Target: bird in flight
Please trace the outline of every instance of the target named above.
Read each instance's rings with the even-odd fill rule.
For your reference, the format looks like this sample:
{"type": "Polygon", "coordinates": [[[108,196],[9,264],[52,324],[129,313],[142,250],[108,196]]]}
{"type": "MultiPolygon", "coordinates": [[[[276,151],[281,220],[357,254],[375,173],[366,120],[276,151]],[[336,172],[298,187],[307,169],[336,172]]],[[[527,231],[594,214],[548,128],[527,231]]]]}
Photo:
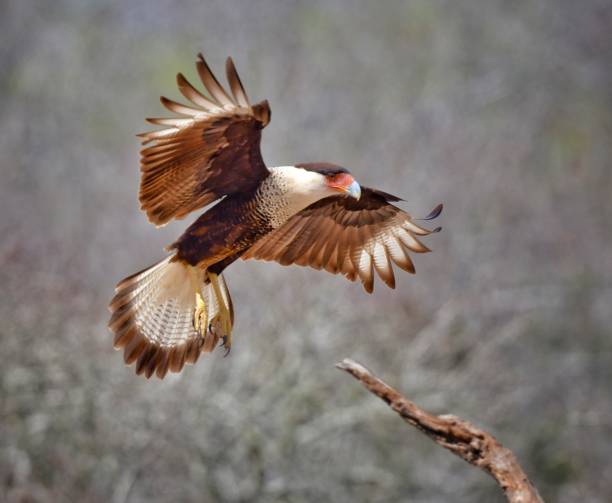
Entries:
{"type": "MultiPolygon", "coordinates": [[[[396,287],[392,263],[412,274],[415,270],[409,252],[420,253],[430,251],[418,239],[441,229],[430,230],[419,225],[405,212],[393,204],[402,199],[379,190],[360,186],[347,168],[326,162],[306,163],[275,167],[266,167],[260,151],[261,130],[270,122],[271,112],[267,100],[251,105],[231,58],[225,62],[229,92],[216,79],[200,53],[195,64],[208,96],[189,83],[180,72],[177,76],[178,89],[190,103],[186,105],[161,97],[162,104],[176,115],[170,118],[150,118],[146,121],[163,128],[139,134],[142,140],[139,201],[151,223],[160,226],[216,202],[195,221],[168,249],[172,253],[157,263],[120,281],[109,307],[112,315],[108,325],[114,334],[114,348],[124,350],[125,364],[135,364],[136,373],[162,378],[170,371],[179,373],[186,363],[194,364],[202,352],[211,352],[219,343],[230,352],[235,310],[222,272],[238,258],[275,261],[283,265],[296,264],[343,275],[351,281],[360,280],[367,292],[373,292],[374,270],[390,288],[396,287]]],[[[423,221],[436,218],[443,208],[439,204],[423,221]]]]}

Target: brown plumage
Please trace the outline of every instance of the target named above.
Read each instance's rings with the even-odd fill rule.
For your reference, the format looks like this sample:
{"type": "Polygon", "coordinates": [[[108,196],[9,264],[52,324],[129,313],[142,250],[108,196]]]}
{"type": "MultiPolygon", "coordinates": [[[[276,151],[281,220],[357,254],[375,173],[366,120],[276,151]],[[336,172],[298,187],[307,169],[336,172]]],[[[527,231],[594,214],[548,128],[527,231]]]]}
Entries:
{"type": "Polygon", "coordinates": [[[193,87],[181,73],[177,75],[178,86],[183,96],[192,102],[192,106],[186,106],[163,97],[161,101],[164,106],[182,118],[148,118],[149,123],[170,127],[160,130],[140,134],[144,144],[154,143],[141,150],[141,169],[140,202],[150,221],[157,225],[163,225],[173,218],[182,218],[192,211],[201,208],[222,197],[254,190],[268,173],[260,152],[261,131],[270,121],[270,112],[267,100],[252,108],[231,59],[227,59],[227,74],[233,94],[229,95],[218,82],[200,53],[196,66],[200,76],[211,97],[207,98],[193,87]]]}
{"type": "Polygon", "coordinates": [[[257,242],[243,255],[243,259],[257,259],[277,262],[284,266],[293,264],[322,269],[334,274],[340,273],[353,282],[359,277],[368,293],[373,292],[374,270],[390,288],[395,288],[395,277],[391,265],[391,261],[404,270],[414,274],[415,269],[408,252],[424,253],[430,251],[415,237],[428,235],[439,230],[439,228],[432,231],[416,225],[409,215],[389,202],[401,200],[385,192],[363,187],[360,200],[345,198],[327,198],[317,202],[293,216],[281,227],[269,233],[257,242]]]}
{"type": "MultiPolygon", "coordinates": [[[[375,189],[361,188],[347,169],[330,163],[311,163],[267,168],[260,153],[261,130],[269,123],[271,114],[267,100],[252,106],[231,59],[227,60],[226,69],[229,92],[218,81],[200,54],[195,66],[209,96],[196,89],[179,73],[177,77],[178,89],[191,104],[186,105],[161,97],[162,104],[178,116],[146,120],[163,128],[142,134],[140,202],[150,221],[159,226],[217,201],[194,222],[169,248],[172,254],[152,266],[121,281],[109,306],[112,313],[109,326],[114,334],[114,348],[123,349],[125,364],[135,364],[135,373],[163,378],[168,371],[179,372],[186,363],[195,363],[201,353],[212,351],[221,341],[229,351],[235,310],[222,272],[238,258],[275,261],[283,265],[296,264],[343,275],[351,281],[359,279],[368,293],[373,291],[374,271],[391,288],[396,287],[392,263],[413,274],[415,269],[408,252],[429,252],[419,239],[440,229],[429,230],[416,224],[408,214],[391,203],[401,201],[397,197],[375,189]]],[[[437,218],[442,208],[440,204],[426,219],[437,218]]]]}

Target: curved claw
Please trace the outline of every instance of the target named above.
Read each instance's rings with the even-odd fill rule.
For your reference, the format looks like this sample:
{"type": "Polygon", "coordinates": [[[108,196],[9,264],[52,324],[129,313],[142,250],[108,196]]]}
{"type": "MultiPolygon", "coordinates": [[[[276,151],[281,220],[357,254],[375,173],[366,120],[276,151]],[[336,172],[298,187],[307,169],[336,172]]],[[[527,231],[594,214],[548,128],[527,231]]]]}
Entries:
{"type": "Polygon", "coordinates": [[[228,336],[224,336],[222,337],[221,338],[221,342],[219,346],[221,348],[225,348],[224,358],[228,356],[231,350],[231,342],[228,336]]]}

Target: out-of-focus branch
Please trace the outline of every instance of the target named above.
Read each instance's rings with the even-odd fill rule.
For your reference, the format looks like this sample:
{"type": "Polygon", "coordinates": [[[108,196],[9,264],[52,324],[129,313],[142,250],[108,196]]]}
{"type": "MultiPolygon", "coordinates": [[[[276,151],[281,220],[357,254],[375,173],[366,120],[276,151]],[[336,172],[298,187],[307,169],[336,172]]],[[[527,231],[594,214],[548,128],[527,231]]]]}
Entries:
{"type": "Polygon", "coordinates": [[[499,443],[492,435],[477,428],[469,422],[455,416],[449,415],[436,416],[424,411],[393,388],[374,375],[362,365],[350,359],[346,359],[336,364],[337,368],[346,371],[362,383],[368,390],[382,399],[407,422],[428,436],[433,440],[471,464],[480,468],[492,476],[503,490],[510,503],[544,503],[536,489],[530,482],[512,452],[499,443]]]}

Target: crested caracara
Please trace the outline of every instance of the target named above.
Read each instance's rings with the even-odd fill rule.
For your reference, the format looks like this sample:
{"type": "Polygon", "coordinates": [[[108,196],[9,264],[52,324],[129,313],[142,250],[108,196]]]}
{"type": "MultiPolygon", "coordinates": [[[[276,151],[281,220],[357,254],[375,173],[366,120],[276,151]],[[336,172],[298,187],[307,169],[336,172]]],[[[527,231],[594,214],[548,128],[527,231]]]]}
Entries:
{"type": "MultiPolygon", "coordinates": [[[[123,349],[126,364],[136,363],[136,373],[163,378],[168,371],[179,372],[186,363],[195,363],[201,352],[211,352],[219,342],[229,351],[234,317],[232,301],[222,271],[238,258],[275,261],[283,265],[295,264],[342,274],[351,281],[360,280],[367,292],[373,292],[374,270],[389,287],[395,288],[393,265],[414,274],[410,252],[420,253],[429,251],[418,239],[440,229],[429,230],[419,225],[404,211],[392,204],[401,199],[382,191],[360,186],[348,169],[329,163],[307,163],[276,167],[266,167],[260,152],[261,131],[270,122],[271,112],[267,100],[252,106],[230,58],[226,65],[229,93],[216,79],[201,54],[195,65],[208,96],[192,86],[181,73],[177,75],[178,89],[190,103],[186,105],[161,97],[162,104],[176,115],[171,118],[151,118],[146,120],[163,128],[142,133],[140,203],[152,223],[159,226],[216,202],[195,221],[169,248],[171,254],[157,263],[120,281],[110,305],[112,316],[108,325],[114,334],[114,348],[123,349]]],[[[440,204],[425,219],[437,218],[442,208],[440,204]]]]}

